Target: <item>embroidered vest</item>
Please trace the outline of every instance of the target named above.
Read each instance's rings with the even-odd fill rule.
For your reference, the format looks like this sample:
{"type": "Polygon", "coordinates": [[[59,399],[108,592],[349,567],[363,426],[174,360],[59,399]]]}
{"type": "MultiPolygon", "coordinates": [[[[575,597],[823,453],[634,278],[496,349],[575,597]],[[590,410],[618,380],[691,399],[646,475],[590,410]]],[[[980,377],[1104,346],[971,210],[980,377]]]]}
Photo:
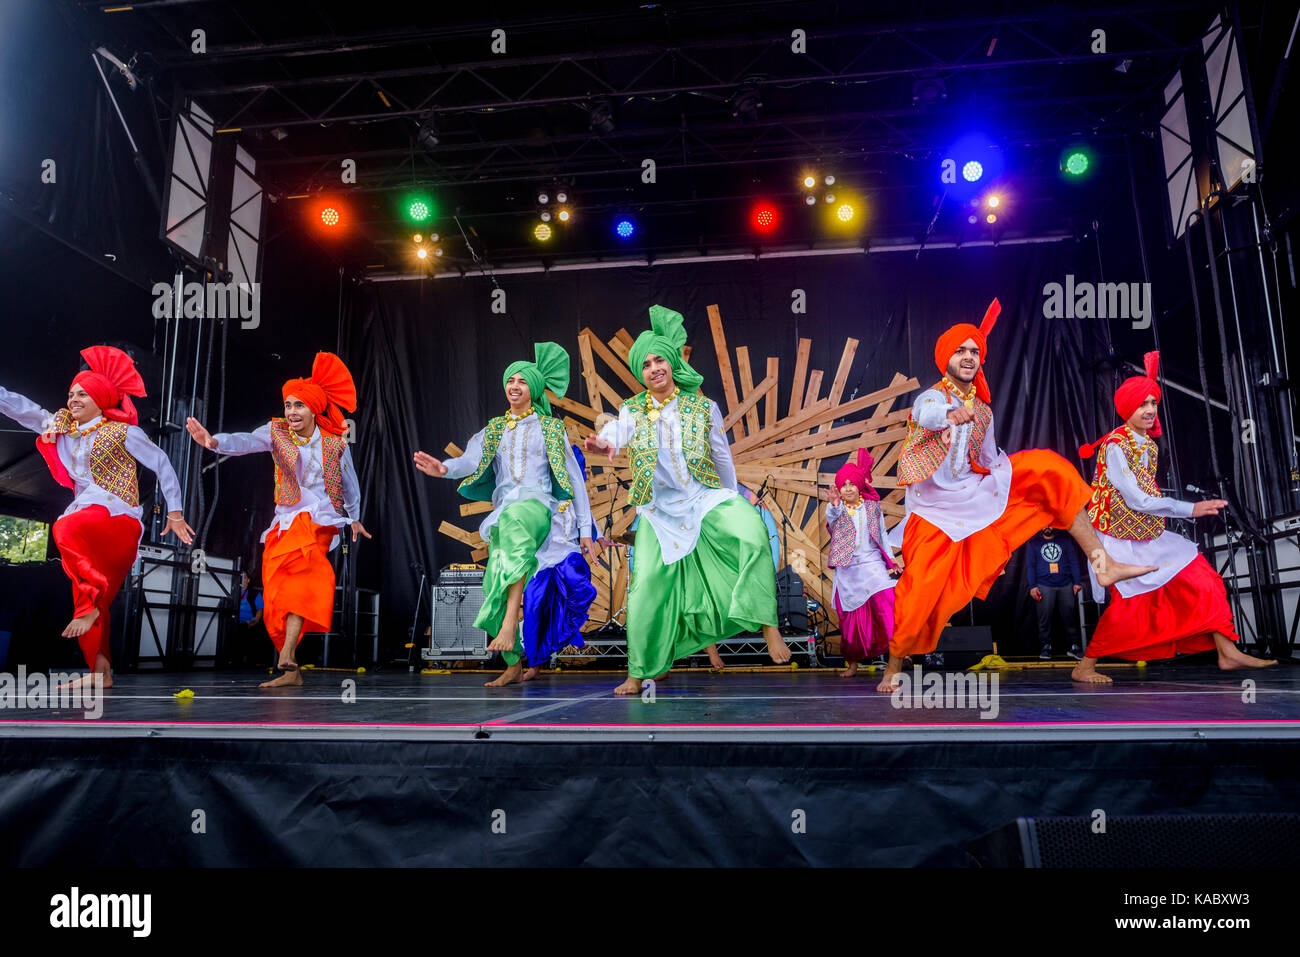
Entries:
{"type": "Polygon", "coordinates": [[[1097,530],[1114,538],[1136,541],[1148,541],[1159,537],[1165,529],[1165,518],[1136,511],[1127,504],[1122,495],[1111,483],[1107,475],[1106,450],[1112,444],[1119,444],[1142,492],[1155,497],[1162,495],[1155,478],[1157,463],[1157,448],[1151,442],[1147,453],[1148,467],[1141,465],[1142,453],[1134,441],[1132,431],[1126,426],[1121,426],[1096,445],[1097,465],[1092,485],[1093,491],[1087,509],[1088,518],[1097,530]]]}
{"type": "MultiPolygon", "coordinates": [[[[90,475],[95,484],[115,495],[130,507],[139,506],[139,496],[136,461],[126,449],[125,440],[130,427],[125,423],[105,419],[95,430],[91,449],[87,457],[90,475]]],[[[56,412],[50,430],[59,434],[69,434],[77,430],[77,422],[65,407],[56,412]]]]}
{"type": "MultiPolygon", "coordinates": [[[[491,501],[496,487],[495,472],[492,465],[507,427],[507,420],[504,415],[491,419],[486,428],[481,460],[475,472],[460,483],[457,489],[461,495],[473,501],[491,501]]],[[[574,490],[566,465],[567,436],[563,420],[536,412],[541,429],[551,477],[553,497],[562,502],[574,499],[574,490]]]]}
{"type": "MultiPolygon", "coordinates": [[[[275,468],[275,500],[278,505],[297,505],[301,500],[301,490],[296,477],[296,468],[300,447],[293,441],[288,421],[282,418],[271,419],[272,447],[271,453],[275,468]]],[[[328,497],[338,515],[344,516],[341,461],[345,446],[343,438],[321,431],[321,439],[324,471],[323,478],[328,497]]]]}
{"type": "MultiPolygon", "coordinates": [[[[857,545],[857,532],[855,520],[846,506],[831,528],[830,535],[830,549],[827,565],[832,568],[851,564],[857,545]]],[[[880,506],[878,501],[864,498],[858,508],[864,512],[864,520],[867,524],[870,541],[875,548],[883,553],[887,554],[879,535],[880,515],[880,506]]]]}
{"type": "MultiPolygon", "coordinates": [[[[948,438],[948,427],[935,431],[925,430],[908,415],[907,432],[898,462],[897,485],[906,486],[923,481],[931,477],[951,451],[948,438]]],[[[988,470],[978,464],[984,438],[992,422],[992,409],[976,396],[973,401],[974,420],[971,424],[968,449],[971,469],[977,473],[988,474],[988,470]]],[[[933,387],[951,400],[955,394],[946,382],[942,381],[933,387]]]]}
{"type": "MultiPolygon", "coordinates": [[[[710,401],[703,393],[682,393],[677,394],[676,409],[681,426],[682,452],[690,475],[707,488],[720,488],[722,483],[712,459],[709,439],[711,430],[710,401]]],[[[651,395],[647,390],[622,403],[634,417],[636,428],[627,445],[633,479],[628,501],[635,506],[645,505],[652,500],[653,475],[658,461],[658,422],[651,423],[648,415],[651,410],[651,395]]]]}

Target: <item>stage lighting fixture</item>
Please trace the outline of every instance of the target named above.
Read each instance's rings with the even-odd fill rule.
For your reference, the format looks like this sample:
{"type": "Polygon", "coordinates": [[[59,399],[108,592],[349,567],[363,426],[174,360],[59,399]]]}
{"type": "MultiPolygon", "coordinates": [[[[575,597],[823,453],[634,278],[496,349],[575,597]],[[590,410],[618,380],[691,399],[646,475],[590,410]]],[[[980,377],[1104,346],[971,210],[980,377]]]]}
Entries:
{"type": "Polygon", "coordinates": [[[1063,165],[1064,171],[1069,175],[1077,177],[1086,173],[1090,165],[1090,159],[1088,154],[1082,150],[1073,150],[1065,157],[1063,165]]]}
{"type": "Polygon", "coordinates": [[[436,243],[440,241],[440,236],[436,233],[430,233],[429,238],[430,242],[436,243]]]}
{"type": "Polygon", "coordinates": [[[991,208],[997,208],[1000,204],[1000,197],[996,194],[991,194],[986,199],[986,204],[991,208]]]}
{"type": "Polygon", "coordinates": [[[730,99],[734,117],[743,125],[758,121],[758,112],[763,106],[758,89],[752,85],[746,85],[737,91],[730,99]]]}
{"type": "Polygon", "coordinates": [[[812,189],[816,187],[817,183],[816,177],[811,175],[806,175],[803,180],[803,186],[807,189],[812,189]]]}
{"type": "Polygon", "coordinates": [[[611,104],[606,100],[600,100],[593,104],[590,111],[590,120],[589,129],[604,134],[612,133],[615,128],[611,104]]]}
{"type": "Polygon", "coordinates": [[[618,237],[622,239],[630,239],[635,233],[635,224],[631,219],[625,218],[618,220],[615,227],[615,231],[618,237]]]}
{"type": "Polygon", "coordinates": [[[544,191],[538,192],[538,204],[545,205],[549,202],[550,198],[548,193],[544,191]]]}
{"type": "Polygon", "coordinates": [[[439,246],[434,249],[434,253],[435,257],[439,257],[443,256],[443,249],[439,246]]]}
{"type": "Polygon", "coordinates": [[[540,218],[543,223],[546,223],[550,221],[551,215],[549,211],[543,210],[540,214],[540,218]]]}
{"type": "Polygon", "coordinates": [[[971,160],[962,165],[962,176],[968,182],[977,182],[982,176],[984,171],[983,166],[979,161],[971,160]]]}
{"type": "Polygon", "coordinates": [[[422,234],[416,233],[413,237],[413,241],[417,244],[423,243],[423,238],[422,234]]]}
{"type": "Polygon", "coordinates": [[[845,203],[840,205],[836,211],[836,215],[840,222],[845,223],[851,222],[854,217],[855,213],[854,207],[850,203],[845,203]]]}
{"type": "Polygon", "coordinates": [[[993,213],[989,213],[986,218],[986,223],[993,224],[997,222],[997,215],[993,213]]]}
{"type": "Polygon", "coordinates": [[[569,222],[572,215],[570,210],[566,208],[560,208],[557,212],[557,217],[560,222],[569,222]]]}
{"type": "Polygon", "coordinates": [[[534,230],[534,235],[537,240],[542,241],[546,241],[550,239],[552,235],[551,227],[545,223],[539,223],[534,230]]]}
{"type": "Polygon", "coordinates": [[[835,193],[827,191],[824,195],[824,201],[828,204],[834,203],[835,199],[835,193]]]}
{"type": "Polygon", "coordinates": [[[779,221],[778,212],[774,204],[768,201],[759,201],[751,207],[750,220],[751,226],[754,231],[761,233],[769,233],[775,230],[779,221]]]}
{"type": "Polygon", "coordinates": [[[568,202],[568,196],[566,192],[562,190],[556,192],[555,198],[557,203],[563,204],[568,202]]]}
{"type": "Polygon", "coordinates": [[[811,206],[816,204],[816,196],[811,194],[810,194],[805,197],[805,204],[811,206]]]}
{"type": "Polygon", "coordinates": [[[333,206],[326,206],[322,208],[320,215],[321,222],[327,227],[335,227],[340,223],[341,219],[339,210],[333,206]]]}
{"type": "Polygon", "coordinates": [[[421,120],[418,127],[416,139],[420,146],[431,151],[439,144],[439,137],[435,114],[429,113],[421,120]]]}
{"type": "Polygon", "coordinates": [[[417,249],[416,254],[418,258],[423,259],[427,258],[427,248],[422,247],[417,249]]]}
{"type": "Polygon", "coordinates": [[[968,217],[968,223],[972,225],[978,223],[978,217],[973,214],[968,217]]]}
{"type": "Polygon", "coordinates": [[[428,219],[431,213],[428,204],[421,200],[417,200],[410,203],[407,210],[409,218],[416,222],[420,222],[428,219]]]}
{"type": "Polygon", "coordinates": [[[823,182],[827,186],[832,186],[836,182],[834,175],[826,175],[823,182]]]}

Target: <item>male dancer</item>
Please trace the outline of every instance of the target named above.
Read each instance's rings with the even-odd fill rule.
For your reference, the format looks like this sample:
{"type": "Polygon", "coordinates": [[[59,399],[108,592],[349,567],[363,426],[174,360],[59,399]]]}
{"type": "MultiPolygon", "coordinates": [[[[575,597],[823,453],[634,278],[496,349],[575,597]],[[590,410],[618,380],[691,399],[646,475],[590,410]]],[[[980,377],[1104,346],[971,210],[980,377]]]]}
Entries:
{"type": "Polygon", "coordinates": [[[1106,586],[1153,570],[1115,561],[1106,554],[1084,510],[1092,491],[1066,459],[1048,450],[1025,450],[1009,457],[995,446],[990,390],[980,367],[987,355],[987,338],[1001,309],[995,298],[978,328],[968,322],[955,325],[939,336],[934,355],[942,380],[921,394],[913,406],[898,466],[898,484],[906,487],[905,518],[892,535],[901,535],[905,570],[895,592],[895,631],[880,692],[894,691],[906,656],[934,651],[946,621],[974,597],[984,598],[1014,551],[1046,524],[1066,529],[1098,566],[1097,575],[1106,586]]]}
{"type": "Polygon", "coordinates": [[[508,668],[485,686],[498,687],[535,678],[542,663],[566,644],[582,645],[580,631],[596,593],[583,552],[594,564],[600,553],[590,537],[592,524],[584,471],[568,442],[563,420],[552,416],[546,388],[562,399],[569,383],[570,355],[557,343],[545,342],[534,345],[535,362],[517,361],[507,367],[502,382],[510,409],[471,438],[462,455],[442,462],[422,451],[413,454],[416,467],[429,476],[462,479],[457,491],[472,501],[491,501],[494,507],[480,527],[480,535],[488,542],[489,555],[483,583],[484,601],[473,624],[494,636],[488,648],[503,654],[508,668]],[[519,631],[521,612],[525,618],[521,646],[519,631]],[[530,666],[525,672],[521,656],[525,655],[530,666]]]}
{"type": "Polygon", "coordinates": [[[61,635],[77,639],[91,674],[68,685],[74,688],[99,676],[104,688],[113,684],[109,654],[111,604],[135,561],[143,528],[137,476],[137,462],[154,472],[169,509],[164,533],[173,532],[187,545],[193,542],[193,530],[183,519],[181,489],[170,461],[138,426],[138,416],[129,396],[144,397],[144,383],[129,356],[114,347],[94,346],[80,351],[89,368],[76,375],[68,391],[67,406],[52,415],[25,397],[0,388],[0,412],[39,435],[37,446],[57,483],[74,490],[74,499],[51,529],[73,591],[74,616],[61,635]]]}
{"type": "Polygon", "coordinates": [[[832,601],[840,621],[842,651],[847,666],[840,677],[854,677],[862,660],[885,654],[894,629],[894,581],[903,571],[894,561],[877,492],[871,482],[872,457],[866,448],[859,450],[856,462],[849,461],[836,472],[825,517],[830,531],[828,566],[835,568],[832,601]]]}
{"type": "Polygon", "coordinates": [[[776,625],[775,577],[765,528],[756,510],[738,495],[735,471],[718,407],[698,390],[703,378],[681,357],[686,337],[682,315],[657,305],[650,307],[651,327],[636,339],[628,354],[629,369],[648,389],[622,403],[618,416],[585,440],[587,451],[607,453],[611,461],[618,450],[626,447],[631,458],[632,484],[629,500],[640,517],[635,539],[636,563],[628,595],[627,634],[630,676],[615,689],[616,694],[639,694],[644,679],[664,677],[675,661],[745,631],[762,629],[771,659],[779,664],[790,660],[790,652],[776,625]]]}
{"type": "MultiPolygon", "coordinates": [[[[1190,503],[1162,496],[1156,479],[1157,449],[1153,439],[1162,433],[1157,411],[1162,390],[1156,381],[1159,352],[1145,354],[1145,375],[1128,378],[1114,394],[1115,409],[1126,423],[1079,451],[1085,459],[1100,451],[1087,513],[1109,555],[1156,569],[1111,587],[1111,597],[1084,655],[1070,676],[1077,682],[1108,683],[1112,680],[1096,671],[1097,658],[1110,656],[1133,660],[1153,660],[1216,649],[1220,669],[1260,668],[1275,664],[1246,654],[1239,649],[1223,581],[1191,541],[1165,528],[1165,519],[1212,516],[1228,504],[1220,499],[1190,503]]],[[[1094,595],[1100,602],[1103,591],[1093,574],[1094,595]]]]}
{"type": "Polygon", "coordinates": [[[285,413],[250,433],[210,434],[193,416],[187,419],[186,428],[198,444],[227,456],[269,451],[274,465],[276,511],[272,524],[263,534],[264,548],[262,566],[264,593],[263,621],[279,654],[278,667],[286,673],[259,686],[263,688],[303,685],[295,654],[303,632],[329,632],[332,622],[336,574],[328,557],[341,527],[350,526],[353,542],[361,535],[371,538],[358,518],[361,512],[360,491],[350,450],[344,438],[347,428],[340,409],[351,412],[356,409],[356,391],[352,376],[342,360],[332,353],[320,352],[315,355],[311,378],[287,380],[282,388],[285,413]]]}

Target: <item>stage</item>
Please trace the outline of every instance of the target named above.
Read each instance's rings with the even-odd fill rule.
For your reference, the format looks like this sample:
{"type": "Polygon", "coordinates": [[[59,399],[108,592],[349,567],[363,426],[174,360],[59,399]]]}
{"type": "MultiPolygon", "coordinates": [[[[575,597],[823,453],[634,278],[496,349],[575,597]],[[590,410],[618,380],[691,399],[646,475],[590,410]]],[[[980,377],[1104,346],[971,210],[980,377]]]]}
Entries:
{"type": "Polygon", "coordinates": [[[615,697],[619,674],[566,671],[502,689],[483,688],[487,673],[377,674],[308,670],[303,689],[258,690],[265,673],[122,674],[93,721],[78,711],[0,710],[0,832],[10,836],[2,858],[10,865],[609,865],[966,865],[965,843],[1017,817],[1287,812],[1300,804],[1300,671],[1286,663],[1260,672],[1221,672],[1205,659],[1107,668],[1113,686],[1076,686],[1064,666],[1002,671],[967,708],[925,707],[919,690],[908,706],[874,690],[879,672],[844,680],[833,670],[770,668],[675,672],[648,696],[615,697]]]}

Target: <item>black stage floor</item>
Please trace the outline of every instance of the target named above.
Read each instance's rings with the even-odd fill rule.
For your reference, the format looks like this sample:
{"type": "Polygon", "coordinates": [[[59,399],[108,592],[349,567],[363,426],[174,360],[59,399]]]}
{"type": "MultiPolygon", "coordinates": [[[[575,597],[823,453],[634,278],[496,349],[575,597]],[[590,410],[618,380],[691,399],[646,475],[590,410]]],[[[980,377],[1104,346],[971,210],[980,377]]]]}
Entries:
{"type": "Polygon", "coordinates": [[[458,671],[432,675],[307,670],[303,689],[260,691],[264,673],[122,674],[94,720],[76,711],[0,709],[0,857],[9,866],[356,866],[379,865],[576,866],[965,866],[969,841],[1019,818],[1295,812],[1300,806],[1300,669],[1286,663],[1266,671],[1223,673],[1203,660],[1111,668],[1113,686],[1075,686],[1064,667],[999,672],[995,708],[903,708],[874,689],[878,673],[842,680],[836,672],[767,668],[725,673],[678,671],[657,686],[653,701],[613,696],[619,674],[568,671],[498,690],[481,686],[488,675],[458,671]]]}
{"type": "Polygon", "coordinates": [[[1068,667],[1031,667],[997,672],[997,685],[984,684],[985,699],[967,698],[967,707],[926,707],[920,691],[912,690],[903,702],[875,691],[879,670],[844,679],[833,669],[754,668],[725,671],[678,671],[655,686],[653,698],[612,694],[622,675],[610,672],[546,672],[532,681],[496,689],[482,686],[493,674],[461,671],[433,675],[306,670],[303,688],[258,689],[265,672],[209,672],[124,674],[104,695],[101,715],[90,718],[84,710],[0,709],[0,735],[60,734],[105,735],[172,734],[242,738],[308,734],[323,737],[449,740],[476,734],[538,740],[640,739],[643,728],[691,740],[833,739],[851,741],[963,739],[1013,740],[1182,735],[1196,733],[1300,738],[1300,669],[1286,664],[1258,672],[1223,672],[1214,666],[1180,662],[1103,668],[1115,680],[1110,686],[1080,685],[1070,681],[1068,667]],[[1254,682],[1253,694],[1243,689],[1243,681],[1254,682]]]}

